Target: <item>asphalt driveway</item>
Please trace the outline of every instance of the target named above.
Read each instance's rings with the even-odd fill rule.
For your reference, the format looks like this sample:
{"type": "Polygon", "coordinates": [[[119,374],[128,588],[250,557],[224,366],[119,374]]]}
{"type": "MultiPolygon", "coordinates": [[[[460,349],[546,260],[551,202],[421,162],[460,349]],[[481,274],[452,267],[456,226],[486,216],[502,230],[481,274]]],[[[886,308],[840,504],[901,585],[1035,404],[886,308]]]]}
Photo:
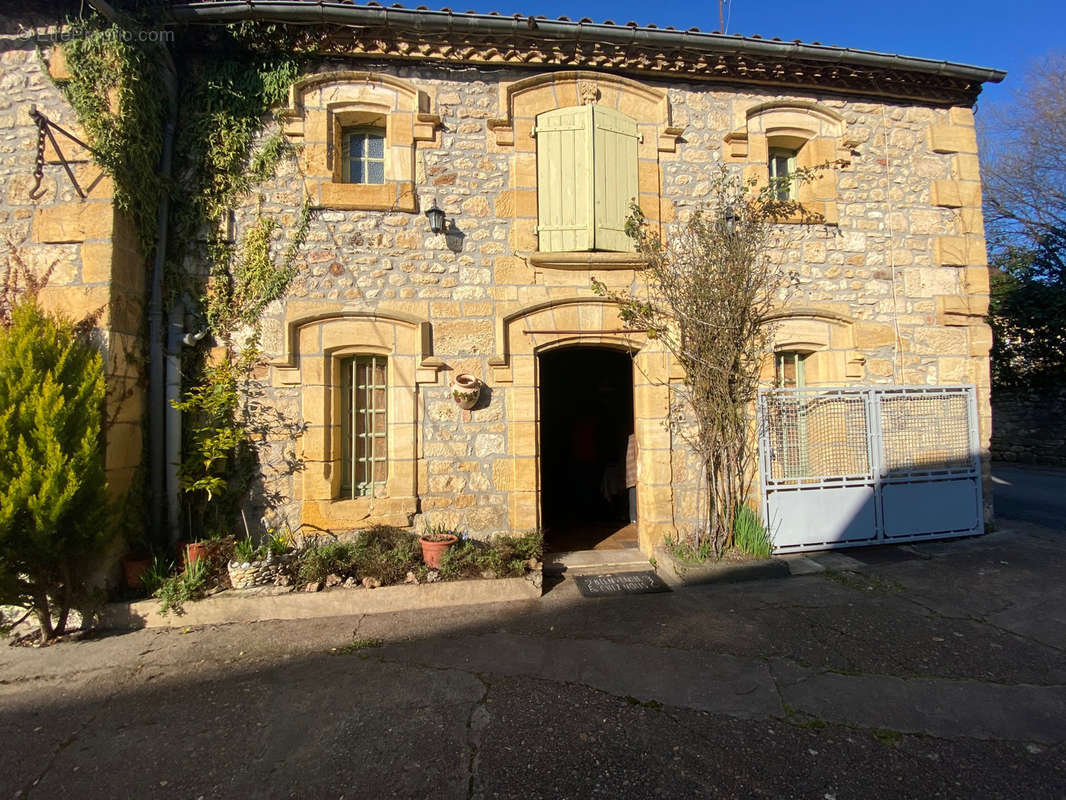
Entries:
{"type": "Polygon", "coordinates": [[[499,606],[117,634],[38,650],[0,646],[0,795],[35,798],[204,797],[660,798],[664,797],[925,798],[1063,798],[1066,783],[1066,532],[1005,521],[995,534],[913,547],[859,550],[825,557],[823,574],[612,599],[584,599],[570,579],[552,587],[542,599],[499,606]]]}
{"type": "Polygon", "coordinates": [[[1005,519],[1031,522],[1051,528],[1066,528],[1066,469],[994,462],[992,468],[996,516],[1005,519]]]}

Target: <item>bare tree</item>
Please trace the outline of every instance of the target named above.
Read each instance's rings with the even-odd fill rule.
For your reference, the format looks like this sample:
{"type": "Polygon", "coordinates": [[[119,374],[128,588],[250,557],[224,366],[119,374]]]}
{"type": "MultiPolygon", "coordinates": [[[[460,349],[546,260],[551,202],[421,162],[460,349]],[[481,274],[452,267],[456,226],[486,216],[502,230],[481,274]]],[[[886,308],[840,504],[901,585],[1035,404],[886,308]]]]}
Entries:
{"type": "Polygon", "coordinates": [[[996,388],[1059,386],[1066,375],[1066,139],[1066,53],[1056,53],[1034,63],[1026,77],[1005,104],[989,108],[981,118],[985,214],[991,263],[999,269],[992,274],[992,293],[989,320],[995,334],[992,355],[992,378],[996,388]]]}
{"type": "Polygon", "coordinates": [[[1053,53],[1034,63],[1025,79],[1006,104],[992,107],[982,118],[981,128],[983,156],[984,210],[993,250],[1001,250],[1012,246],[1045,251],[1047,269],[1062,275],[1066,267],[1066,115],[1066,53],[1053,53]]]}
{"type": "MultiPolygon", "coordinates": [[[[649,338],[658,341],[684,368],[685,378],[675,390],[688,415],[689,424],[674,427],[704,463],[709,504],[706,528],[696,533],[696,546],[709,542],[717,555],[732,544],[735,514],[749,496],[754,474],[754,402],[772,337],[771,312],[786,296],[790,278],[773,264],[770,253],[781,244],[774,239],[796,235],[774,224],[775,220],[802,212],[795,202],[779,199],[786,194],[774,183],[760,188],[745,183],[723,166],[715,177],[711,202],[693,210],[686,220],[673,228],[665,241],[652,231],[636,205],[626,228],[648,265],[643,272],[646,284],[638,295],[612,291],[594,279],[594,291],[619,303],[621,319],[629,326],[646,330],[649,338]]],[[[803,181],[811,176],[805,172],[792,178],[803,181]]]]}

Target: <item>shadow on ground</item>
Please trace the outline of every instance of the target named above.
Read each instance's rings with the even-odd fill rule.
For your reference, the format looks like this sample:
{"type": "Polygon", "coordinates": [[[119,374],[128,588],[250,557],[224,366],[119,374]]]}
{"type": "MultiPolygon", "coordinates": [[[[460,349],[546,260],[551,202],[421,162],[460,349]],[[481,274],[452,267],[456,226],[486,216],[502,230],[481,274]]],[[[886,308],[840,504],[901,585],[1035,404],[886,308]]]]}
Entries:
{"type": "Polygon", "coordinates": [[[0,654],[1,785],[10,797],[158,797],[742,797],[1061,797],[1066,790],[1066,590],[1061,579],[1066,548],[1062,533],[1031,527],[971,540],[924,545],[904,557],[857,551],[858,566],[814,576],[602,600],[582,599],[567,580],[536,602],[365,617],[144,631],[34,651],[7,647],[0,654]]]}

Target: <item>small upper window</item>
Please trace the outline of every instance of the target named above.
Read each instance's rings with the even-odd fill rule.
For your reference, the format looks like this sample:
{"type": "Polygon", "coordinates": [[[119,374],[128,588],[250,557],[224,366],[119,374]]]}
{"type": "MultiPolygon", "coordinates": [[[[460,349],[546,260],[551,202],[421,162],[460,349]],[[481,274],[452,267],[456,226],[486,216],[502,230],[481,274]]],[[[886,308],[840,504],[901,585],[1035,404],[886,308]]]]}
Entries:
{"type": "Polygon", "coordinates": [[[796,197],[796,183],[795,179],[797,151],[792,150],[773,148],[769,149],[769,178],[777,199],[782,202],[794,201],[796,197]]]}
{"type": "Polygon", "coordinates": [[[385,180],[384,161],[384,148],[385,130],[379,127],[345,128],[342,133],[342,161],[341,180],[346,183],[367,184],[383,184],[385,180]]]}
{"type": "Polygon", "coordinates": [[[776,357],[775,384],[778,388],[805,388],[805,375],[804,362],[806,358],[806,354],[788,351],[789,352],[777,352],[776,357]]]}

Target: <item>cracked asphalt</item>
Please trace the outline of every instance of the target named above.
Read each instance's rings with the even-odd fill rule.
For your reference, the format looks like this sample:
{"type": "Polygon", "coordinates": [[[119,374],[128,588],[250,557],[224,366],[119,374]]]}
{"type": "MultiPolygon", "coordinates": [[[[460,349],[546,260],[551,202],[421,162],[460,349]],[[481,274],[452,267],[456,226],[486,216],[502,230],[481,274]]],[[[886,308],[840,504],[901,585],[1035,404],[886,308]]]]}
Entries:
{"type": "Polygon", "coordinates": [[[1064,798],[1066,782],[1066,531],[1004,520],[998,532],[973,539],[827,555],[822,574],[612,599],[583,599],[570,579],[551,587],[540,601],[369,616],[122,633],[41,649],[0,647],[0,798],[156,798],[309,797],[542,798],[768,797],[781,798],[1064,798]]]}

